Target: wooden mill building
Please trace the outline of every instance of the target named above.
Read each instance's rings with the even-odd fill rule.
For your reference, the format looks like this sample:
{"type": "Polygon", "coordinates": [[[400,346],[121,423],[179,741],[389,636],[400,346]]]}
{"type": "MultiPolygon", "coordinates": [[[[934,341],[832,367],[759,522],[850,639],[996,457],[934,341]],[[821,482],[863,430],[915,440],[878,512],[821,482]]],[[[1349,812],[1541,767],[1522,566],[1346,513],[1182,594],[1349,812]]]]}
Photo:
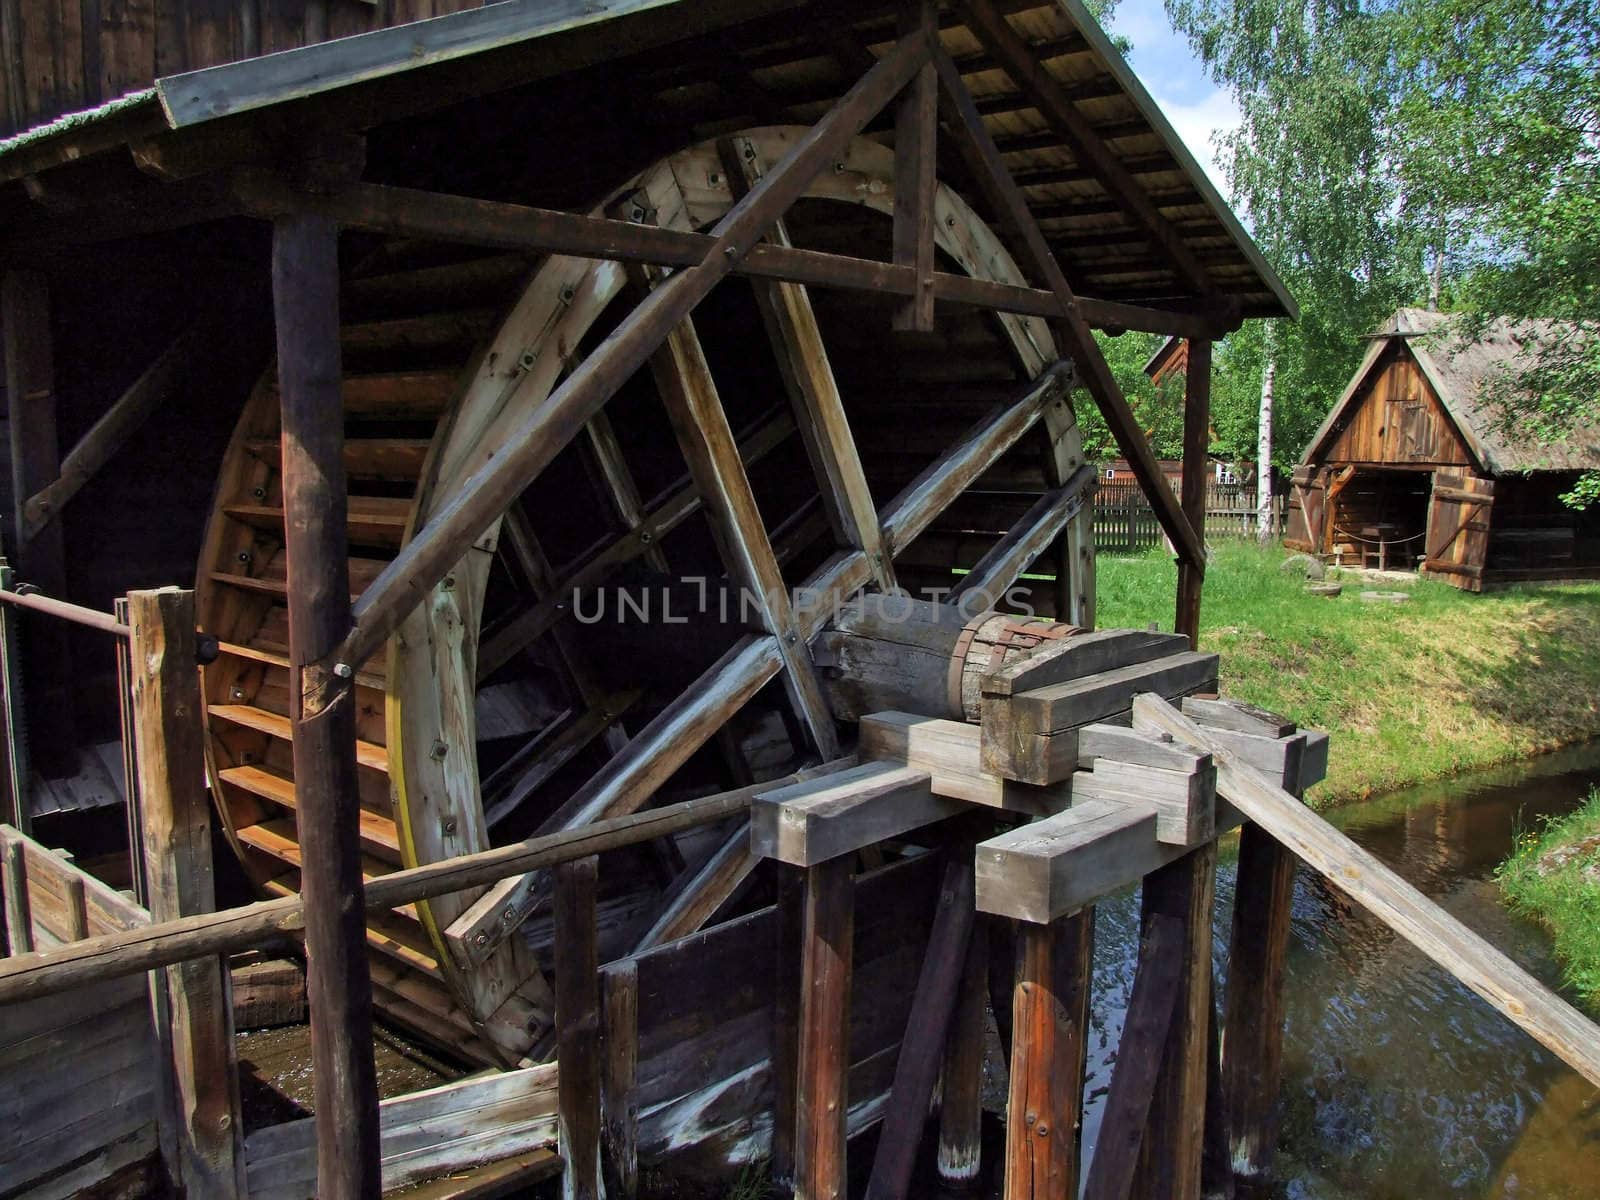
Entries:
{"type": "MultiPolygon", "coordinates": [[[[1293,316],[1293,302],[1079,1],[515,0],[481,7],[340,0],[176,5],[0,5],[8,141],[0,142],[0,306],[9,443],[7,573],[0,581],[0,827],[8,957],[0,962],[0,1196],[145,1195],[351,1200],[434,1179],[432,1195],[481,1195],[559,1173],[565,1197],[648,1195],[655,1172],[725,1177],[757,1159],[805,1198],[848,1194],[847,1138],[878,1129],[869,1195],[905,1197],[937,1089],[937,1172],[951,1185],[1003,1173],[1008,1197],[1058,1197],[1081,1176],[1093,1195],[1187,1197],[1270,1168],[1292,856],[1330,872],[1352,849],[1297,802],[1326,766],[1327,738],[1220,698],[1218,657],[1198,651],[1211,344],[1248,318],[1293,316]],[[1095,629],[1092,487],[1075,416],[1085,402],[1102,411],[1180,559],[1173,633],[1095,629]],[[237,1094],[227,956],[263,946],[307,958],[315,1116],[247,1121],[237,1094]],[[1096,900],[1141,884],[1141,964],[1099,1148],[1080,1146],[1096,900]],[[83,746],[118,744],[128,798],[124,877],[109,885],[59,853],[62,826],[31,822],[33,780],[74,771],[83,746]],[[1166,486],[1093,331],[1187,338],[1183,494],[1166,486]],[[379,1103],[371,1043],[375,1018],[458,1062],[460,1080],[379,1103]],[[1245,821],[1227,995],[1213,999],[1211,937],[1217,836],[1245,821]],[[990,1013],[1010,1057],[1004,1158],[982,1161],[980,1083],[990,1013]]],[[[1487,995],[1599,1079],[1591,1031],[1536,983],[1501,969],[1487,995]]],[[[1404,922],[1432,953],[1477,954],[1473,934],[1411,904],[1404,922]]],[[[1397,883],[1374,863],[1340,885],[1398,921],[1397,883]]]]}
{"type": "Polygon", "coordinates": [[[1498,582],[1593,575],[1600,570],[1600,517],[1565,506],[1560,498],[1584,471],[1600,469],[1600,424],[1578,429],[1567,441],[1551,443],[1514,419],[1506,401],[1526,394],[1525,373],[1539,345],[1572,337],[1572,330],[1549,321],[1495,322],[1471,337],[1457,332],[1447,316],[1418,309],[1401,309],[1371,339],[1363,361],[1312,441],[1294,474],[1287,546],[1362,564],[1424,571],[1473,592],[1498,582]]]}

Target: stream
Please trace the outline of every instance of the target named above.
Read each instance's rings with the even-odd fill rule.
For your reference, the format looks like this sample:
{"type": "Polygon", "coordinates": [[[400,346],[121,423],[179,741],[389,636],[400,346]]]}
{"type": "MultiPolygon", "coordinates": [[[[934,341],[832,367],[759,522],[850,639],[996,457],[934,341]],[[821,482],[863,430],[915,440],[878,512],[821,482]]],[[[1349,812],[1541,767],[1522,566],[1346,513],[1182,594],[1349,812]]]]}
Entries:
{"type": "MultiPolygon", "coordinates": [[[[1272,1195],[1299,1200],[1415,1200],[1526,1197],[1542,1200],[1600,1196],[1600,1093],[1408,944],[1303,869],[1297,875],[1287,973],[1284,1110],[1272,1195]]],[[[1330,812],[1327,817],[1449,911],[1552,986],[1561,976],[1545,932],[1503,908],[1492,876],[1519,832],[1575,808],[1600,780],[1600,743],[1591,743],[1516,765],[1457,777],[1330,812]]],[[[1098,907],[1096,933],[1095,998],[1084,1137],[1085,1162],[1093,1150],[1137,950],[1138,896],[1129,893],[1098,907]]],[[[1235,871],[1226,843],[1218,880],[1217,947],[1226,948],[1235,871]]]]}

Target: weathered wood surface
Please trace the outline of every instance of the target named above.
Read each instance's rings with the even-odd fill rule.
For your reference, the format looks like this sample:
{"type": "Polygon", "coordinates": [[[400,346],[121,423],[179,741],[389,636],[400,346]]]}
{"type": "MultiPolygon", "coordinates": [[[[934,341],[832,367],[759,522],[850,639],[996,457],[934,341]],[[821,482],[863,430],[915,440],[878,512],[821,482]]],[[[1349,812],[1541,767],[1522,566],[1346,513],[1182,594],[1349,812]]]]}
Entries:
{"type": "Polygon", "coordinates": [[[1593,1083],[1600,1085],[1600,1029],[1484,939],[1438,906],[1376,858],[1211,738],[1207,731],[1157,697],[1140,697],[1135,702],[1135,726],[1166,733],[1212,753],[1218,768],[1218,793],[1341,891],[1369,911],[1593,1083]]]}
{"type": "Polygon", "coordinates": [[[990,918],[975,917],[965,962],[958,967],[957,1000],[949,1022],[940,1087],[940,1109],[936,1172],[941,1187],[959,1191],[974,1188],[981,1180],[982,1152],[983,1080],[987,1035],[989,940],[990,918]]]}
{"type": "MultiPolygon", "coordinates": [[[[147,899],[152,920],[169,921],[215,911],[210,807],[204,784],[205,769],[193,593],[172,588],[128,593],[132,718],[147,899]]],[[[198,1193],[223,1197],[243,1195],[242,1123],[233,1041],[232,1008],[225,964],[216,956],[187,961],[167,968],[151,985],[160,988],[161,1042],[171,1057],[171,1123],[176,1161],[170,1165],[183,1186],[198,1193]]]]}
{"type": "MultiPolygon", "coordinates": [[[[1204,532],[1206,509],[1207,454],[1211,430],[1211,376],[1212,348],[1209,340],[1191,338],[1186,345],[1185,390],[1182,456],[1181,505],[1187,519],[1195,529],[1204,532]]],[[[1186,560],[1180,564],[1174,630],[1188,638],[1193,649],[1198,649],[1203,575],[1203,566],[1186,560]]]]}
{"type": "MultiPolygon", "coordinates": [[[[388,1190],[533,1150],[553,1150],[556,1145],[558,1070],[554,1063],[507,1072],[480,1076],[383,1101],[379,1107],[383,1187],[388,1190]]],[[[316,1195],[317,1156],[314,1121],[305,1119],[255,1130],[244,1142],[247,1176],[251,1200],[314,1200],[316,1195]]]]}
{"type": "MultiPolygon", "coordinates": [[[[1097,480],[1097,469],[1085,464],[1067,481],[1042,495],[1013,527],[973,565],[954,593],[957,602],[969,608],[981,599],[987,608],[998,606],[1036,560],[1063,535],[1069,524],[1093,502],[1090,488],[1097,480]]],[[[1058,608],[1058,616],[1068,611],[1058,608]]]]}
{"type": "Polygon", "coordinates": [[[599,985],[596,916],[597,859],[592,857],[561,864],[555,871],[554,985],[556,1002],[559,1149],[565,1164],[562,1180],[562,1200],[597,1200],[604,1195],[601,1172],[602,1120],[601,1116],[602,1074],[599,985]]]}
{"type": "Polygon", "coordinates": [[[1176,1011],[1183,965],[1181,924],[1173,918],[1158,915],[1149,922],[1141,941],[1137,971],[1124,1021],[1115,1066],[1101,1122],[1101,1133],[1084,1183],[1083,1200],[1129,1200],[1168,1034],[1176,1011]]]}
{"type": "Polygon", "coordinates": [[[951,1019],[963,992],[963,976],[974,919],[972,864],[965,844],[958,842],[946,867],[928,945],[914,991],[910,1017],[901,1044],[878,1147],[866,1193],[867,1200],[903,1200],[907,1193],[944,1053],[951,1019]]]}
{"type": "Polygon", "coordinates": [[[984,769],[981,759],[979,728],[964,722],[929,718],[902,712],[878,712],[863,717],[859,724],[858,752],[863,759],[899,763],[927,773],[933,794],[984,806],[1038,814],[1053,812],[1064,806],[1069,796],[1066,787],[1038,788],[1008,780],[984,769]]]}
{"type": "Polygon", "coordinates": [[[964,806],[959,802],[933,793],[928,772],[885,762],[871,762],[815,780],[759,794],[752,805],[751,844],[756,855],[807,868],[958,814],[964,806]]]}
{"type": "Polygon", "coordinates": [[[976,852],[978,910],[1036,924],[1048,924],[1135,880],[1170,857],[1170,850],[1156,841],[1156,814],[1153,807],[1091,800],[982,842],[976,852]]]}
{"type": "Polygon", "coordinates": [[[838,856],[807,867],[805,880],[795,1146],[795,1200],[844,1200],[847,1193],[847,1115],[849,1107],[849,1047],[854,951],[855,893],[851,858],[838,856]]]}
{"type": "Polygon", "coordinates": [[[1003,1196],[1008,1200],[1051,1200],[1069,1194],[1079,1177],[1079,1154],[1093,950],[1093,910],[1089,908],[1051,925],[1025,924],[1018,928],[1016,980],[1012,1000],[1012,1039],[1003,1196]]]}
{"type": "Polygon", "coordinates": [[[344,660],[344,672],[335,673],[333,655],[351,627],[347,502],[343,462],[344,418],[342,401],[337,227],[321,217],[282,217],[274,226],[272,267],[282,434],[282,478],[286,558],[298,584],[288,592],[292,741],[306,946],[313,967],[309,981],[322,1200],[355,1200],[379,1188],[377,1094],[372,1048],[371,985],[366,949],[357,780],[354,665],[365,663],[367,654],[344,660]]]}
{"type": "Polygon", "coordinates": [[[1191,771],[1123,762],[1111,757],[1098,757],[1092,772],[1078,771],[1071,777],[1073,803],[1097,800],[1150,805],[1157,813],[1156,840],[1169,845],[1194,846],[1213,837],[1216,771],[1208,759],[1191,771]]]}
{"type": "Polygon", "coordinates": [[[307,1013],[305,968],[297,961],[252,956],[251,961],[230,964],[233,1025],[235,1030],[261,1029],[304,1022],[307,1013]]]}
{"type": "Polygon", "coordinates": [[[624,960],[601,974],[602,1048],[601,1100],[603,1176],[607,1195],[623,1200],[632,1200],[638,1192],[638,1054],[639,1048],[638,969],[634,960],[624,960]]]}
{"type": "Polygon", "coordinates": [[[1078,679],[1118,667],[1135,665],[1188,650],[1187,639],[1178,635],[1125,629],[1110,629],[1090,632],[1041,648],[1025,660],[1007,665],[983,678],[983,696],[1005,697],[1078,679]]]}

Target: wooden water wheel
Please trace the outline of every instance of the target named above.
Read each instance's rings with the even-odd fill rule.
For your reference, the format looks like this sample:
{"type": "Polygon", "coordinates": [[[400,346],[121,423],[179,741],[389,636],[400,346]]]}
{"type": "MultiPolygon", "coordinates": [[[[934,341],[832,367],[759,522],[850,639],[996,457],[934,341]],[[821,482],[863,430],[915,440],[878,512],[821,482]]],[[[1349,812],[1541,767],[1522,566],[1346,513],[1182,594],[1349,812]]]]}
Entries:
{"type": "MultiPolygon", "coordinates": [[[[618,578],[643,579],[669,599],[684,577],[805,583],[842,548],[868,551],[872,586],[951,589],[1047,494],[1087,475],[1065,386],[1024,408],[1030,379],[1061,368],[1045,322],[1028,317],[941,308],[936,334],[913,341],[889,337],[894,298],[728,281],[497,522],[356,675],[364,869],[375,876],[595,815],[595,780],[628,772],[644,752],[667,745],[630,784],[636,802],[775,776],[838,749],[832,717],[789,658],[748,675],[736,723],[674,722],[673,698],[706,669],[739,653],[741,626],[634,629],[575,613],[578,596],[618,578]],[[1022,414],[972,487],[941,486],[937,458],[997,407],[1022,414]],[[720,462],[696,440],[695,424],[726,421],[742,462],[720,462]],[[879,515],[917,487],[925,519],[886,534],[879,515]],[[743,562],[727,523],[755,530],[759,562],[743,562]]],[[[358,594],[602,336],[652,276],[614,263],[559,256],[535,260],[410,241],[376,246],[346,276],[343,336],[351,589],[358,594]]],[[[202,623],[223,645],[205,680],[212,782],[228,837],[255,884],[270,894],[299,889],[276,382],[270,370],[247,403],[224,461],[198,578],[202,623]]],[[[468,893],[369,917],[374,1000],[390,1019],[471,1059],[505,1063],[535,1051],[551,1017],[537,922],[512,903],[468,893]]],[[[685,231],[710,226],[805,130],[763,128],[693,147],[654,164],[607,198],[595,211],[685,231]]],[[[893,151],[859,138],[779,227],[797,245],[887,257],[895,187],[893,151]]],[[[669,910],[702,875],[742,853],[742,828],[661,848],[615,885],[603,931],[620,952],[711,918],[716,904],[669,910]]],[[[948,269],[1014,284],[1023,278],[995,235],[949,188],[938,189],[935,229],[948,269]]],[[[1093,624],[1092,534],[1086,507],[1066,525],[1051,571],[1066,585],[1034,591],[1031,607],[1084,627],[1093,624]]]]}

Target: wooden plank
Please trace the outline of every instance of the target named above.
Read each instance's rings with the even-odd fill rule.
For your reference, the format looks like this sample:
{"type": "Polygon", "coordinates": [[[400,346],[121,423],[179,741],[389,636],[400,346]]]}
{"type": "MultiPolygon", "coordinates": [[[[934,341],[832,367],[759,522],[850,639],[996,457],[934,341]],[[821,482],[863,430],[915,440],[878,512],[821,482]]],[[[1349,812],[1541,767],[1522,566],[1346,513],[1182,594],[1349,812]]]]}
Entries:
{"type": "Polygon", "coordinates": [[[1025,732],[1043,734],[1089,724],[1128,708],[1135,694],[1143,692],[1187,692],[1217,677],[1218,655],[1184,652],[1147,662],[1125,666],[1012,696],[1009,703],[1016,728],[1025,732]]]}
{"type": "Polygon", "coordinates": [[[638,1193],[638,1095],[636,1086],[638,1061],[638,968],[634,960],[625,960],[608,968],[602,975],[603,1046],[602,1091],[602,1160],[607,1195],[623,1200],[632,1200],[638,1193]]]}
{"type": "Polygon", "coordinates": [[[1012,1000],[1012,1045],[1003,1195],[1006,1200],[1055,1200],[1076,1187],[1088,1026],[1089,1000],[1093,951],[1093,911],[1086,910],[1050,925],[1024,924],[1018,930],[1017,968],[1012,1000]]]}
{"type": "Polygon", "coordinates": [[[898,712],[880,712],[863,717],[859,723],[858,751],[864,760],[899,763],[928,773],[933,794],[991,807],[1037,814],[1058,810],[1068,801],[1066,789],[1037,789],[1018,784],[985,770],[980,758],[980,729],[967,723],[898,712]]]}
{"type": "Polygon", "coordinates": [[[1369,911],[1593,1083],[1600,1085],[1600,1029],[1480,936],[1448,914],[1372,855],[1210,738],[1207,731],[1158,698],[1140,697],[1135,704],[1135,722],[1212,752],[1218,768],[1218,793],[1341,891],[1369,911]]]}
{"type": "Polygon", "coordinates": [[[948,1029],[962,989],[962,974],[974,919],[972,864],[965,846],[958,842],[947,864],[924,958],[913,996],[911,1013],[900,1044],[895,1073],[865,1200],[902,1200],[906,1196],[944,1051],[948,1029]]]}
{"type": "Polygon", "coordinates": [[[592,857],[563,864],[556,868],[554,962],[559,1102],[559,1148],[565,1164],[562,1181],[563,1200],[596,1200],[605,1194],[601,1179],[601,1076],[598,957],[596,926],[596,887],[598,860],[592,857]]]}
{"type": "MultiPolygon", "coordinates": [[[[209,803],[205,786],[201,693],[196,654],[194,593],[172,588],[133,592],[127,598],[134,729],[146,891],[152,918],[167,921],[209,913],[215,909],[209,803]]],[[[166,1021],[165,1040],[172,1059],[172,1118],[177,1160],[172,1167],[185,1186],[199,1194],[233,1197],[244,1195],[243,1122],[238,1090],[226,967],[217,957],[195,959],[167,968],[161,980],[166,1021]]]]}
{"type": "Polygon", "coordinates": [[[25,844],[20,837],[10,837],[4,843],[4,897],[8,955],[14,956],[34,951],[33,921],[29,896],[28,868],[25,844]]]}
{"type": "MultiPolygon", "coordinates": [[[[897,102],[895,118],[895,202],[893,216],[893,262],[915,270],[919,287],[911,298],[897,307],[891,322],[894,330],[930,333],[935,329],[932,278],[935,258],[934,213],[937,176],[938,78],[930,62],[921,68],[897,102]]],[[[920,34],[932,43],[938,40],[938,7],[930,0],[903,0],[898,13],[898,30],[902,37],[920,34]]]]}
{"type": "Polygon", "coordinates": [[[1184,772],[1195,772],[1210,764],[1209,756],[1174,741],[1142,734],[1123,726],[1092,724],[1079,731],[1080,768],[1091,769],[1098,758],[1112,759],[1122,763],[1143,765],[1184,772]]]}
{"type": "Polygon", "coordinates": [[[1121,762],[1103,758],[1097,760],[1093,772],[1076,771],[1071,781],[1073,803],[1097,799],[1150,805],[1157,813],[1156,836],[1160,843],[1191,847],[1214,837],[1215,767],[1208,761],[1194,771],[1176,770],[1121,762]]]}
{"type": "Polygon", "coordinates": [[[1085,633],[1042,647],[1028,658],[1007,665],[983,678],[982,695],[1004,697],[1085,677],[1118,667],[1138,664],[1181,652],[1188,648],[1188,639],[1181,635],[1121,629],[1111,629],[1085,633]]]}
{"type": "Polygon", "coordinates": [[[294,683],[293,748],[308,956],[317,966],[309,981],[318,1140],[318,1188],[323,1200],[353,1200],[373,1194],[380,1186],[378,1103],[372,1047],[371,990],[362,904],[353,669],[370,655],[340,658],[337,651],[351,621],[343,447],[337,226],[319,217],[284,217],[273,226],[273,280],[283,452],[282,472],[287,560],[297,582],[288,594],[291,676],[294,683]]]}
{"type": "Polygon", "coordinates": [[[890,763],[867,763],[815,781],[793,785],[758,795],[752,805],[751,826],[752,848],[757,855],[800,866],[813,866],[946,818],[962,810],[961,802],[934,795],[927,772],[890,763]]]}
{"type": "Polygon", "coordinates": [[[1168,1033],[1175,1015],[1183,966],[1181,925],[1175,918],[1156,916],[1142,935],[1137,969],[1101,1123],[1101,1134],[1084,1185],[1083,1200],[1129,1200],[1149,1114],[1163,1059],[1168,1033]]]}
{"type": "Polygon", "coordinates": [[[977,906],[980,911],[1046,925],[1137,879],[1173,854],[1156,842],[1156,815],[1153,807],[1096,800],[1083,802],[1055,815],[1011,830],[979,844],[976,856],[977,906]]]}
{"type": "Polygon", "coordinates": [[[935,51],[934,61],[965,135],[960,144],[970,148],[976,177],[999,213],[1021,238],[1031,264],[1057,298],[1060,307],[1053,322],[1059,345],[1070,354],[1112,432],[1118,446],[1134,470],[1163,527],[1182,558],[1204,570],[1204,542],[1186,518],[1167,485],[1144,434],[1082,316],[1081,308],[1023,195],[1011,177],[960,74],[942,48],[935,51]]]}
{"type": "Polygon", "coordinates": [[[939,1185],[947,1190],[964,1191],[974,1188],[981,1179],[984,1065],[988,1007],[989,917],[974,920],[966,961],[959,967],[958,995],[947,1033],[940,1088],[940,1118],[936,1168],[939,1185]]]}
{"type": "Polygon", "coordinates": [[[698,931],[745,884],[758,861],[751,848],[751,835],[748,821],[740,821],[711,855],[685,882],[681,890],[671,897],[648,929],[634,945],[635,954],[698,931]]]}
{"type": "MultiPolygon", "coordinates": [[[[715,240],[707,235],[589,216],[375,184],[354,184],[325,195],[295,190],[282,181],[246,170],[236,173],[232,189],[243,206],[264,216],[294,210],[335,218],[342,226],[395,236],[515,250],[578,255],[666,267],[688,267],[704,262],[715,240]]],[[[735,274],[790,283],[913,297],[920,286],[915,271],[908,267],[770,243],[754,244],[734,268],[735,274]]],[[[1054,317],[1061,309],[1054,293],[1026,286],[936,271],[933,289],[936,301],[1027,316],[1054,317]]],[[[1215,336],[1227,331],[1213,317],[1083,296],[1076,298],[1086,320],[1097,327],[1144,331],[1171,336],[1215,336]]]]}
{"type": "Polygon", "coordinates": [[[607,339],[604,352],[588,355],[555,391],[509,435],[501,451],[424,527],[356,603],[354,628],[339,655],[339,662],[363,662],[479,537],[623,383],[652,356],[666,338],[837,155],[892,98],[923,63],[930,48],[918,38],[899,43],[806,134],[789,156],[713,228],[714,244],[702,263],[679,271],[650,293],[607,339]]]}
{"type": "Polygon", "coordinates": [[[844,1200],[847,1194],[846,1123],[848,1108],[849,1038],[855,913],[851,858],[843,855],[807,868],[805,875],[804,917],[795,1148],[795,1200],[844,1200]]]}

